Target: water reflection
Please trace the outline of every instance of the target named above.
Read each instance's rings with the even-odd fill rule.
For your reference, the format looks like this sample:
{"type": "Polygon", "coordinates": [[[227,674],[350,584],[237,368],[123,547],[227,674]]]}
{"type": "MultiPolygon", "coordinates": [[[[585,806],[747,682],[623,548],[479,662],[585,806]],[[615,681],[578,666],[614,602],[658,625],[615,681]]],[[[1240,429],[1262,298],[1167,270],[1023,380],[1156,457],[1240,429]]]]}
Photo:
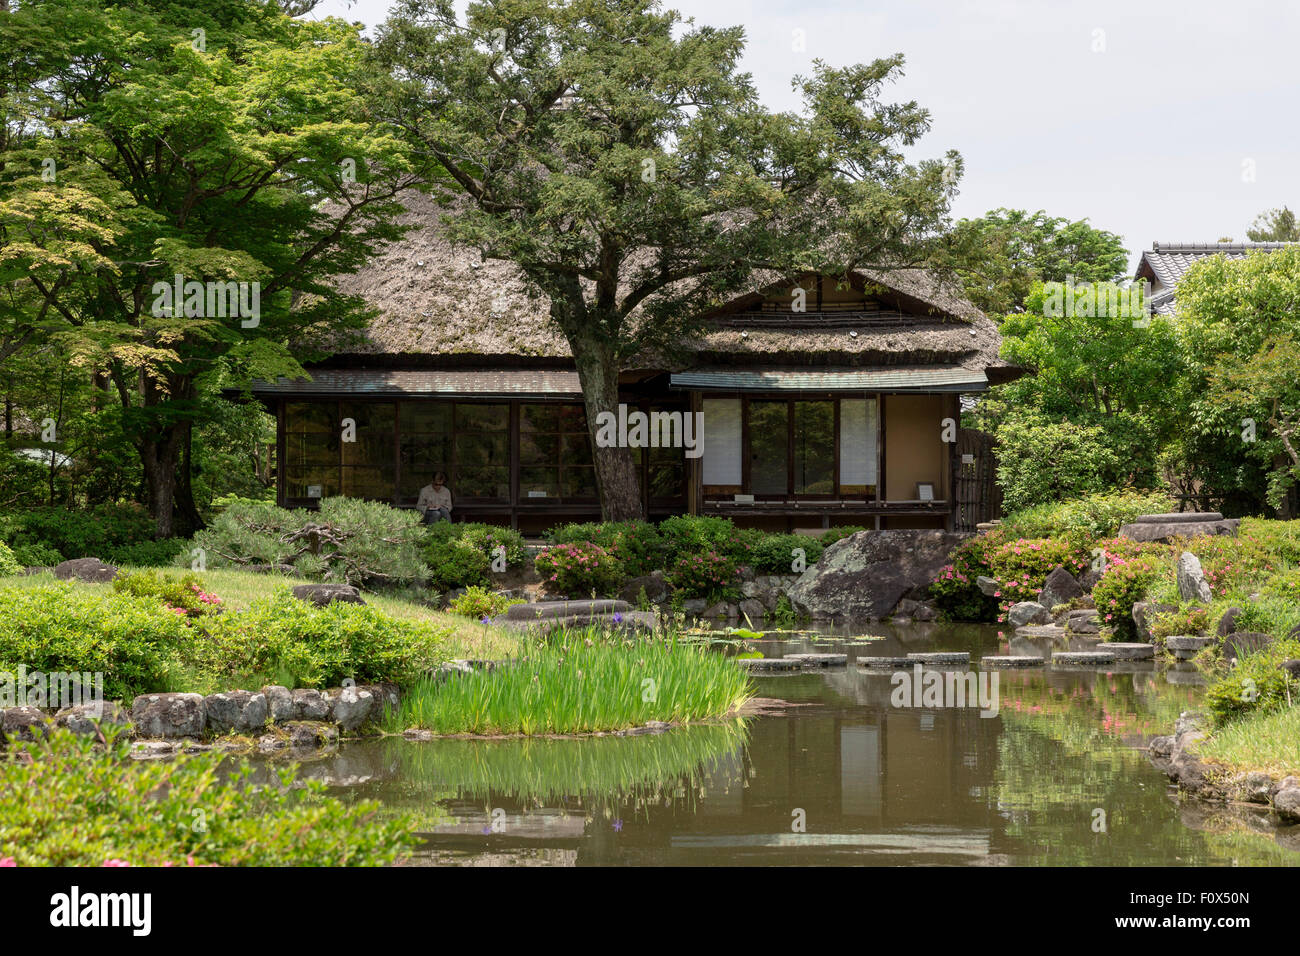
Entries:
{"type": "MultiPolygon", "coordinates": [[[[1207,813],[1179,803],[1139,749],[1149,735],[1168,732],[1180,711],[1199,705],[1201,687],[1179,681],[1186,673],[1147,664],[1118,671],[1038,669],[1000,673],[1000,708],[996,717],[980,718],[976,709],[892,707],[890,673],[857,669],[848,667],[756,679],[760,695],[789,705],[745,723],[686,727],[661,735],[560,740],[377,742],[348,745],[337,756],[309,766],[308,771],[402,812],[415,813],[426,843],[416,863],[555,865],[1024,864],[1083,865],[1294,864],[1300,861],[1300,827],[1278,838],[1255,819],[1207,813]]],[[[917,650],[970,650],[973,657],[1008,650],[995,629],[877,628],[885,640],[855,647],[841,635],[829,641],[791,640],[762,648],[768,656],[812,650],[891,657],[917,650]]]]}

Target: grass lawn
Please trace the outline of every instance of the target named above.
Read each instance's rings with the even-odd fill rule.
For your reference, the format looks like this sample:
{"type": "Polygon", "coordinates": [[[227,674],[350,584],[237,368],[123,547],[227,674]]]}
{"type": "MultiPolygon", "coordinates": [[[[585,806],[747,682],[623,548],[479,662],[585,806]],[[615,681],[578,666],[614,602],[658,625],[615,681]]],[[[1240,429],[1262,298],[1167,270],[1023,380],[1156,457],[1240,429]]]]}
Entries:
{"type": "Polygon", "coordinates": [[[1245,716],[1216,730],[1213,735],[1198,745],[1198,753],[1208,762],[1220,765],[1235,771],[1262,771],[1277,777],[1300,774],[1300,706],[1293,706],[1283,710],[1245,716]]]}
{"type": "MultiPolygon", "coordinates": [[[[451,631],[452,657],[463,658],[498,659],[513,655],[520,643],[514,635],[503,629],[488,627],[466,617],[432,609],[410,600],[366,592],[363,596],[367,603],[386,614],[396,618],[422,622],[451,631]]],[[[253,600],[270,595],[280,588],[288,588],[303,581],[269,575],[226,569],[213,569],[197,574],[206,590],[220,597],[224,605],[234,610],[246,608],[253,600]]],[[[45,586],[56,581],[50,572],[35,575],[0,577],[0,588],[45,586]]],[[[75,587],[91,591],[111,591],[111,584],[76,583],[75,587]]],[[[159,570],[179,576],[186,572],[178,568],[151,569],[145,568],[126,568],[125,570],[159,570]]]]}

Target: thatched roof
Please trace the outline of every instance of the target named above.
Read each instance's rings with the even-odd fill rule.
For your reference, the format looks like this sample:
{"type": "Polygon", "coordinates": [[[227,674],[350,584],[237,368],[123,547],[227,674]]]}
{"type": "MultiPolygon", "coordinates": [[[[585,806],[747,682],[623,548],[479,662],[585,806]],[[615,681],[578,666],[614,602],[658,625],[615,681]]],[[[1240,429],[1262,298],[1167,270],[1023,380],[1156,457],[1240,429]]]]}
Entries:
{"type": "MultiPolygon", "coordinates": [[[[512,263],[482,259],[477,250],[448,242],[441,220],[446,210],[426,195],[411,193],[402,222],[415,226],[362,270],[337,282],[341,292],[359,295],[380,312],[359,341],[344,346],[330,364],[337,364],[348,355],[429,360],[485,362],[492,359],[572,361],[566,341],[550,322],[546,298],[530,297],[523,277],[512,263]]],[[[670,362],[677,367],[695,362],[867,365],[954,365],[973,369],[1008,368],[997,356],[999,337],[994,323],[958,294],[917,269],[860,272],[857,279],[885,287],[890,312],[876,317],[863,317],[855,328],[853,315],[835,316],[823,322],[811,315],[795,329],[790,322],[749,328],[738,308],[762,298],[764,292],[787,282],[778,273],[756,273],[748,287],[718,313],[727,320],[686,345],[685,355],[670,362]]]]}

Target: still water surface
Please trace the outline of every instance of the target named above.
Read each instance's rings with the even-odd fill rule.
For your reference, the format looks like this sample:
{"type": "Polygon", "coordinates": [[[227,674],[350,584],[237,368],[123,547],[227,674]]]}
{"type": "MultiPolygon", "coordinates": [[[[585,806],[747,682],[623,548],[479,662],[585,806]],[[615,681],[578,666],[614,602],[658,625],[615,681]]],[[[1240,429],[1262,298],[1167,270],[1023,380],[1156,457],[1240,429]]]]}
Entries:
{"type": "Polygon", "coordinates": [[[1183,865],[1300,865],[1300,826],[1277,836],[1263,815],[1180,800],[1141,750],[1148,737],[1170,732],[1179,712],[1199,706],[1202,691],[1196,673],[1137,663],[1111,670],[1042,668],[999,673],[998,715],[981,719],[977,709],[892,707],[891,673],[860,670],[853,659],[930,650],[969,650],[972,658],[1010,650],[995,628],[935,625],[877,626],[868,629],[885,639],[868,643],[840,637],[752,643],[768,657],[800,652],[848,652],[849,667],[756,678],[758,694],[790,705],[742,722],[687,727],[656,735],[559,740],[407,742],[397,738],[348,744],[335,755],[304,766],[304,775],[322,778],[351,796],[372,798],[415,817],[425,843],[415,863],[475,865],[1183,865]]]}

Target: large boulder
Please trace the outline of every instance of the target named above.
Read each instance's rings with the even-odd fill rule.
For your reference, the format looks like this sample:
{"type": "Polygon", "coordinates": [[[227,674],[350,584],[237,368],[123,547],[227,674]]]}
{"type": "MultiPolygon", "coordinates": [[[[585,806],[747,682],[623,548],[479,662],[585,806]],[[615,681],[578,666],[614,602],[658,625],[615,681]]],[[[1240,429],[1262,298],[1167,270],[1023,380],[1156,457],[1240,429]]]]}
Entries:
{"type": "Polygon", "coordinates": [[[118,568],[94,557],[84,557],[65,561],[55,566],[53,573],[58,580],[74,580],[90,583],[107,583],[112,581],[118,572],[118,568]]]}
{"type": "Polygon", "coordinates": [[[1178,538],[1189,538],[1201,535],[1223,535],[1236,536],[1241,519],[1225,519],[1219,512],[1186,512],[1139,516],[1134,523],[1122,525],[1117,536],[1140,542],[1154,542],[1169,543],[1178,538]]]}
{"type": "Polygon", "coordinates": [[[1211,588],[1204,574],[1200,560],[1191,552],[1183,552],[1179,557],[1176,568],[1176,579],[1180,596],[1184,602],[1197,602],[1208,605],[1212,599],[1211,588]]]}
{"type": "Polygon", "coordinates": [[[1063,566],[1058,564],[1048,575],[1043,587],[1040,592],[1038,603],[1050,610],[1061,604],[1067,604],[1071,601],[1084,596],[1084,591],[1076,580],[1063,566]]]}
{"type": "Polygon", "coordinates": [[[357,588],[344,584],[306,584],[293,587],[292,593],[295,598],[312,603],[320,607],[336,602],[359,604],[366,604],[357,588]]]}
{"type": "Polygon", "coordinates": [[[1224,637],[1228,636],[1236,631],[1236,622],[1243,612],[1242,608],[1233,606],[1228,608],[1219,619],[1216,629],[1217,636],[1224,637]]]}
{"type": "Polygon", "coordinates": [[[333,699],[333,720],[345,731],[356,730],[370,718],[375,707],[375,699],[369,690],[353,687],[345,687],[333,699]]]}
{"type": "Polygon", "coordinates": [[[1039,602],[1023,601],[1012,605],[1008,610],[1007,623],[1011,626],[1016,628],[1029,625],[1040,625],[1050,623],[1051,618],[1047,608],[1039,602]]]}
{"type": "Polygon", "coordinates": [[[161,693],[138,696],[133,702],[131,718],[137,736],[147,738],[197,738],[202,736],[206,727],[206,709],[204,697],[196,693],[161,693]]]}
{"type": "Polygon", "coordinates": [[[803,573],[787,592],[796,609],[817,619],[882,620],[913,589],[929,584],[948,561],[952,551],[967,538],[969,534],[932,530],[867,530],[845,537],[826,548],[817,564],[803,573]]]}
{"type": "Polygon", "coordinates": [[[643,589],[646,600],[652,603],[660,603],[668,599],[670,590],[662,571],[656,570],[649,574],[633,577],[624,584],[620,592],[620,596],[624,601],[634,605],[639,601],[643,589]]]}
{"type": "Polygon", "coordinates": [[[49,735],[49,720],[39,708],[32,706],[9,707],[0,712],[0,738],[15,741],[33,742],[49,735]]]}
{"type": "Polygon", "coordinates": [[[332,706],[330,701],[320,690],[309,688],[301,688],[292,690],[293,714],[294,719],[304,721],[322,721],[330,718],[332,706]]]}
{"type": "Polygon", "coordinates": [[[1273,639],[1271,635],[1261,632],[1236,631],[1224,639],[1222,647],[1222,654],[1225,660],[1232,661],[1245,654],[1250,654],[1260,650],[1272,643],[1273,639]]]}
{"type": "Polygon", "coordinates": [[[266,695],[242,690],[229,692],[210,695],[204,700],[208,726],[214,733],[249,733],[264,727],[269,716],[266,695]]]}

